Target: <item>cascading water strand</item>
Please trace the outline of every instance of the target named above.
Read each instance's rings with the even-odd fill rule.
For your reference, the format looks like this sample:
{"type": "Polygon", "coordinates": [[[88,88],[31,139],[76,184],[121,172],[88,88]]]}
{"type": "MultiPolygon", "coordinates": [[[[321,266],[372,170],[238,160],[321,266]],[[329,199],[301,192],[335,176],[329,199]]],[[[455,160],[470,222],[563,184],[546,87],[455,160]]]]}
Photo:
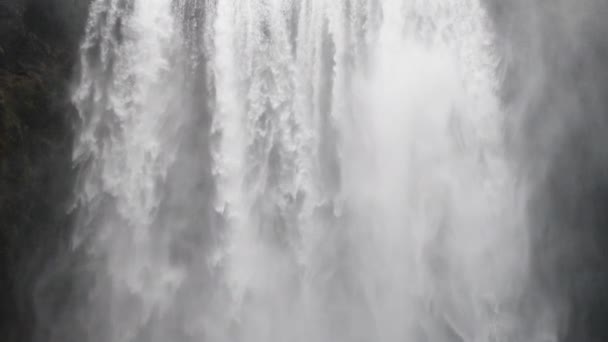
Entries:
{"type": "Polygon", "coordinates": [[[329,341],[534,341],[537,333],[515,317],[515,309],[527,279],[527,230],[512,167],[508,161],[501,134],[503,118],[497,93],[496,59],[483,7],[477,0],[262,0],[95,0],[91,6],[89,24],[81,52],[82,73],[73,98],[82,118],[74,160],[82,169],[77,199],[80,215],[77,240],[91,252],[91,266],[99,279],[86,309],[96,321],[89,328],[90,341],[212,341],[216,342],[329,341]]]}

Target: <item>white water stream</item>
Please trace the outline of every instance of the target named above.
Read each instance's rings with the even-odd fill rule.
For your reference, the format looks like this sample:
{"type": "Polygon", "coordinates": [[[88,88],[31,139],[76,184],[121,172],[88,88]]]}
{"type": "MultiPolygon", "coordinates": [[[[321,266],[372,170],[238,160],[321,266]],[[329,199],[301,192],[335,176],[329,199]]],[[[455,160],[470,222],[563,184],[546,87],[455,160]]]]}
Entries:
{"type": "Polygon", "coordinates": [[[503,113],[497,96],[498,86],[491,27],[478,0],[94,0],[81,55],[82,71],[73,96],[82,118],[74,160],[82,168],[78,190],[79,220],[74,244],[87,248],[99,281],[91,293],[90,341],[329,342],[537,341],[538,332],[530,332],[515,315],[528,275],[528,236],[519,187],[502,138],[503,113]]]}

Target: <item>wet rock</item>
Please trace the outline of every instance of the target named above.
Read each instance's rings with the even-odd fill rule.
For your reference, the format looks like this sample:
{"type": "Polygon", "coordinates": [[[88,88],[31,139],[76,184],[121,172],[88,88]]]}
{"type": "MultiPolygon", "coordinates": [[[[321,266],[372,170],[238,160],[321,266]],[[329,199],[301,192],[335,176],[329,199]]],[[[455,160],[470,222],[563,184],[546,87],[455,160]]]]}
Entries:
{"type": "MultiPolygon", "coordinates": [[[[33,340],[33,333],[38,323],[32,300],[37,277],[59,250],[66,248],[69,231],[69,219],[65,205],[70,197],[72,129],[74,109],[69,100],[68,87],[71,72],[74,68],[79,35],[86,12],[60,11],[69,1],[59,0],[12,0],[0,2],[0,328],[1,340],[8,342],[33,340]]],[[[76,1],[81,4],[86,5],[86,1],[76,1]]]]}

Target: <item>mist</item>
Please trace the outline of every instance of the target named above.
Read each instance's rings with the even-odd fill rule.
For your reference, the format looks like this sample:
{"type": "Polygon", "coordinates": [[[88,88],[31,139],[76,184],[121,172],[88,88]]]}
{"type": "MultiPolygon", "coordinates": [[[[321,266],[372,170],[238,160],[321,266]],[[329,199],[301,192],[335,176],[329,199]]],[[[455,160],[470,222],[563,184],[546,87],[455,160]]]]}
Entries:
{"type": "Polygon", "coordinates": [[[602,322],[606,312],[606,256],[605,252],[606,196],[606,112],[608,104],[605,94],[608,80],[606,71],[607,27],[604,19],[608,9],[608,5],[601,1],[542,1],[530,2],[518,1],[500,2],[496,1],[489,4],[499,38],[498,43],[503,59],[504,78],[502,87],[503,101],[509,113],[507,135],[521,169],[522,181],[530,183],[530,196],[527,202],[527,210],[533,233],[532,260],[534,279],[532,288],[549,302],[556,319],[560,341],[598,341],[606,339],[606,331],[602,322]]]}

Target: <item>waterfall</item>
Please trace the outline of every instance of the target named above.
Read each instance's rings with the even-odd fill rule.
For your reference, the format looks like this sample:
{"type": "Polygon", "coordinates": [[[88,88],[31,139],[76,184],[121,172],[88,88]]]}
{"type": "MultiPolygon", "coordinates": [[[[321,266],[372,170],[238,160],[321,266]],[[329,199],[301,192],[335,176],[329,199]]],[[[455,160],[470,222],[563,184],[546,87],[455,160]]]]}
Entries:
{"type": "Polygon", "coordinates": [[[87,266],[93,276],[82,311],[87,341],[211,341],[215,342],[324,341],[550,341],[548,333],[517,316],[530,270],[525,194],[502,135],[505,116],[498,96],[499,82],[492,29],[480,0],[93,0],[81,52],[81,68],[72,98],[81,116],[73,160],[79,171],[74,208],[77,214],[73,248],[85,250],[87,266]]]}

